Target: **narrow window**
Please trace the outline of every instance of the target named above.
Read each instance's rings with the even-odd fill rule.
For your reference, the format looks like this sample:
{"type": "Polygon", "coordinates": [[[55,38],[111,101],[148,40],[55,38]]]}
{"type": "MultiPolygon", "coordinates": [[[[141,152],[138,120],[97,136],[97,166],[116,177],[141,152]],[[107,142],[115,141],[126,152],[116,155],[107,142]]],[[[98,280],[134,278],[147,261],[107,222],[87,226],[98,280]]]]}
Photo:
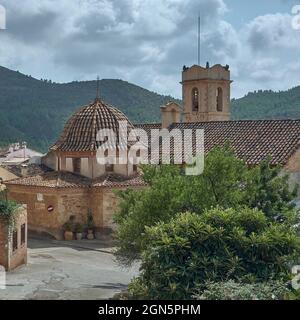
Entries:
{"type": "Polygon", "coordinates": [[[13,242],[12,246],[13,250],[13,252],[17,250],[18,248],[18,233],[16,229],[14,232],[13,230],[13,236],[12,238],[13,242]]]}
{"type": "Polygon", "coordinates": [[[216,94],[217,104],[217,110],[218,112],[222,112],[223,110],[223,92],[222,88],[219,87],[217,90],[216,94]]]}
{"type": "Polygon", "coordinates": [[[81,170],[81,158],[73,158],[73,172],[76,173],[80,174],[81,170]]]}
{"type": "Polygon", "coordinates": [[[21,227],[21,245],[25,244],[26,240],[26,226],[24,223],[21,227]]]}
{"type": "Polygon", "coordinates": [[[197,88],[194,88],[192,91],[192,110],[194,111],[198,111],[199,109],[199,92],[197,88]]]}

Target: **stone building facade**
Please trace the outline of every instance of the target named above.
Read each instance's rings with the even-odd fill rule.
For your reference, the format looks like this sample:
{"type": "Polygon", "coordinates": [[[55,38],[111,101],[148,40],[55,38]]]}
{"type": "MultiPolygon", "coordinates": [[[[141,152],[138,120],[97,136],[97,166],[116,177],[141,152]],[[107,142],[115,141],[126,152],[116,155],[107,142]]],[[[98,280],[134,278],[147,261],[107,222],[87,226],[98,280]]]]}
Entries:
{"type": "Polygon", "coordinates": [[[20,266],[27,264],[27,213],[26,206],[23,206],[18,209],[17,221],[16,222],[15,229],[10,231],[9,227],[6,220],[0,217],[0,266],[4,267],[6,271],[10,271],[20,266]]]}
{"type": "Polygon", "coordinates": [[[98,239],[104,237],[114,229],[113,214],[117,209],[118,202],[115,193],[116,190],[123,190],[127,188],[144,188],[146,185],[139,176],[127,178],[119,176],[108,176],[93,180],[70,173],[66,172],[59,173],[55,171],[33,177],[27,177],[8,182],[8,197],[20,203],[26,203],[28,210],[28,218],[30,230],[41,233],[47,233],[60,240],[64,239],[62,226],[71,218],[78,223],[86,224],[87,220],[87,215],[90,209],[93,216],[95,227],[95,233],[98,239]]]}
{"type": "Polygon", "coordinates": [[[77,223],[86,224],[88,212],[92,213],[95,229],[95,234],[100,238],[110,232],[114,227],[112,216],[117,208],[117,201],[114,191],[129,188],[142,188],[146,185],[140,176],[137,166],[132,162],[123,163],[122,159],[128,156],[127,136],[134,127],[124,114],[117,109],[96,98],[93,102],[83,107],[68,120],[63,131],[55,144],[49,148],[49,152],[42,160],[44,172],[15,179],[6,182],[9,198],[27,205],[28,213],[29,229],[36,232],[45,232],[58,239],[63,239],[63,225],[71,219],[77,223]],[[108,145],[106,140],[97,139],[97,134],[104,129],[109,129],[111,134],[116,138],[116,145],[108,145]],[[101,148],[104,152],[109,151],[109,155],[116,155],[113,163],[99,163],[97,153],[101,148]],[[121,130],[127,138],[122,140],[121,130]]]}
{"type": "Polygon", "coordinates": [[[206,68],[196,65],[189,68],[185,67],[182,73],[182,93],[184,109],[183,118],[184,122],[222,121],[230,120],[230,83],[231,85],[229,65],[224,67],[218,64],[211,67],[207,66],[206,68]]]}

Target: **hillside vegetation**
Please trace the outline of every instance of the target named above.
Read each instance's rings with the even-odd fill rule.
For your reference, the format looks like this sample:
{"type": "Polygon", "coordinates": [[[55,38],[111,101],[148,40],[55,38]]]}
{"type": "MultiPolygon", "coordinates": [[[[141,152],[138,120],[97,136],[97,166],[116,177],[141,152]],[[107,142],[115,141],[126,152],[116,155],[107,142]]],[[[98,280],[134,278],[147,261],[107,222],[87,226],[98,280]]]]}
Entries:
{"type": "MultiPolygon", "coordinates": [[[[73,112],[83,105],[87,104],[95,98],[96,92],[96,81],[79,81],[62,84],[54,83],[48,80],[38,80],[18,72],[0,66],[0,146],[13,142],[25,140],[31,147],[45,152],[49,145],[55,141],[67,120],[73,112]]],[[[160,120],[160,106],[168,101],[172,100],[181,103],[181,101],[168,96],[163,96],[122,80],[106,79],[100,81],[101,98],[108,103],[117,107],[127,115],[132,122],[156,122],[160,120]]],[[[300,86],[283,92],[261,91],[251,93],[240,99],[232,99],[232,119],[277,119],[300,118],[300,86]]]]}
{"type": "Polygon", "coordinates": [[[270,90],[264,91],[260,90],[256,92],[248,93],[245,97],[238,99],[233,99],[231,104],[232,112],[232,117],[234,120],[241,119],[300,119],[300,86],[284,91],[275,92],[270,90]]]}
{"type": "MultiPolygon", "coordinates": [[[[54,142],[62,129],[64,124],[71,114],[82,106],[89,103],[95,99],[96,93],[96,81],[85,81],[62,84],[53,83],[46,80],[38,80],[15,71],[0,67],[0,144],[3,145],[11,142],[25,140],[33,147],[45,151],[48,147],[50,143],[54,142]]],[[[121,80],[115,80],[105,79],[100,81],[100,94],[102,99],[108,103],[116,106],[126,114],[132,122],[154,122],[159,120],[160,114],[159,106],[171,100],[177,101],[169,96],[160,95],[140,87],[121,80]]]]}

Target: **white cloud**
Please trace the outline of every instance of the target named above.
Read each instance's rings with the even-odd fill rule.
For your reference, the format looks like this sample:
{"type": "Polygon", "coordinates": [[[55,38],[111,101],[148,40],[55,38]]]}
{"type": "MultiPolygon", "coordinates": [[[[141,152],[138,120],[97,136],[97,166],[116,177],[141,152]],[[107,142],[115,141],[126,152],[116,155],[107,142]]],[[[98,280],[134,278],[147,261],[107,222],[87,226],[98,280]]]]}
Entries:
{"type": "Polygon", "coordinates": [[[7,11],[7,30],[0,33],[0,64],[40,78],[50,78],[55,81],[85,80],[95,78],[97,74],[104,78],[121,78],[156,91],[180,97],[181,91],[179,84],[182,66],[197,63],[197,15],[200,10],[202,19],[201,54],[203,63],[208,60],[212,63],[230,64],[232,73],[233,83],[233,95],[240,96],[251,90],[269,88],[279,89],[293,86],[297,84],[300,65],[299,51],[300,47],[300,32],[291,28],[291,14],[271,14],[257,17],[238,31],[224,18],[227,8],[224,0],[69,0],[1,0],[7,11]]]}
{"type": "Polygon", "coordinates": [[[246,33],[248,33],[248,40],[251,47],[254,51],[263,52],[265,53],[266,50],[287,49],[300,48],[299,31],[292,28],[292,15],[288,14],[282,14],[278,13],[278,14],[259,16],[249,23],[246,28],[246,33]]]}

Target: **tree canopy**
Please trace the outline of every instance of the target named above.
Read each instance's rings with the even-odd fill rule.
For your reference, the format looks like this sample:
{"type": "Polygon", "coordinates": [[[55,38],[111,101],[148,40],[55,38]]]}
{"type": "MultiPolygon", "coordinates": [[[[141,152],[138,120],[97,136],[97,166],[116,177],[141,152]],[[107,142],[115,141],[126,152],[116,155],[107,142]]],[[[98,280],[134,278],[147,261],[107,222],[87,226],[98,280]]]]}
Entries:
{"type": "Polygon", "coordinates": [[[216,208],[205,211],[203,214],[187,213],[178,214],[168,222],[162,222],[146,229],[145,236],[147,240],[147,245],[142,254],[141,275],[132,282],[129,288],[131,294],[137,298],[162,299],[191,299],[195,293],[206,289],[206,282],[222,282],[230,280],[240,281],[245,283],[264,282],[271,280],[278,280],[287,281],[290,272],[288,262],[300,254],[299,245],[299,239],[294,228],[290,225],[271,222],[262,212],[255,209],[225,209],[216,208]]]}
{"type": "Polygon", "coordinates": [[[168,222],[178,214],[187,211],[200,215],[212,208],[219,207],[225,209],[238,209],[246,207],[261,210],[270,221],[274,221],[280,216],[280,220],[295,219],[293,214],[289,215],[293,207],[291,201],[296,196],[294,192],[289,191],[288,182],[286,176],[279,176],[280,167],[270,167],[268,160],[264,161],[257,167],[250,168],[241,160],[236,158],[231,148],[228,144],[224,147],[216,147],[205,156],[205,166],[203,174],[198,176],[185,176],[181,168],[173,166],[158,166],[143,167],[144,179],[149,184],[149,188],[137,191],[131,190],[119,192],[120,202],[119,209],[114,218],[118,225],[117,234],[117,257],[121,263],[130,264],[135,260],[140,258],[140,254],[148,245],[145,235],[146,227],[150,227],[160,222],[168,222]]]}

